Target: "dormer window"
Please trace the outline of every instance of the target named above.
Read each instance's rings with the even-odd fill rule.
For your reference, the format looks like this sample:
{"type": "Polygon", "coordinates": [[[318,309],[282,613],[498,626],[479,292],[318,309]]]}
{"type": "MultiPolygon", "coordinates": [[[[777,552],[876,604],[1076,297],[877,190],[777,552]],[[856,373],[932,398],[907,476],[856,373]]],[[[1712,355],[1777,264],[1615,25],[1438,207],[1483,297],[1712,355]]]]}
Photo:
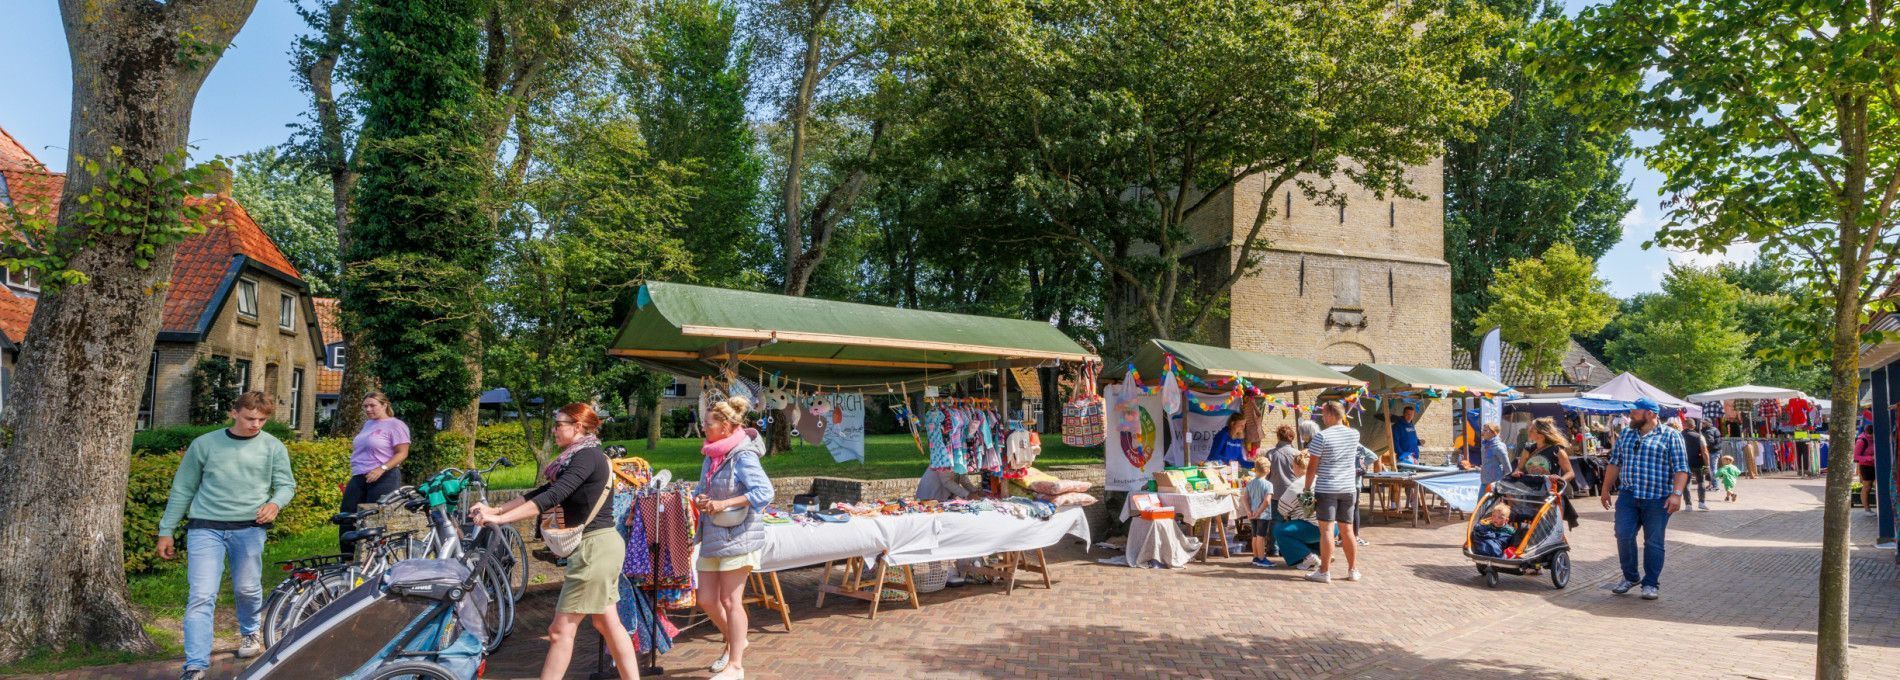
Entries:
{"type": "Polygon", "coordinates": [[[288,294],[280,294],[279,327],[284,330],[294,330],[296,314],[296,298],[288,294]]]}

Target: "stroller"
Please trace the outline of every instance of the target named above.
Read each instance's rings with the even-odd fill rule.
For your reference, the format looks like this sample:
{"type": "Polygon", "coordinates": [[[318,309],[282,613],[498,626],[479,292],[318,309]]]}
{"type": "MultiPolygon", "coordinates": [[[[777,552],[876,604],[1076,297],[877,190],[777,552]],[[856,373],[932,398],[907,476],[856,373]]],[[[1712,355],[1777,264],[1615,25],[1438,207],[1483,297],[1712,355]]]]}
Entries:
{"type": "Polygon", "coordinates": [[[1468,520],[1464,554],[1473,561],[1489,587],[1497,587],[1500,573],[1534,575],[1547,569],[1554,588],[1561,589],[1567,587],[1571,570],[1566,525],[1560,505],[1564,501],[1563,480],[1560,476],[1527,476],[1494,481],[1468,520]],[[1480,520],[1488,516],[1497,504],[1507,504],[1511,512],[1511,523],[1518,529],[1506,543],[1506,556],[1492,556],[1476,553],[1474,547],[1480,539],[1476,532],[1480,520]]]}
{"type": "Polygon", "coordinates": [[[382,575],[350,591],[296,627],[240,674],[240,680],[263,680],[271,678],[348,678],[354,680],[474,680],[483,671],[488,622],[484,622],[487,594],[481,584],[482,577],[491,572],[493,556],[485,550],[474,550],[464,559],[412,559],[396,563],[382,575]]]}

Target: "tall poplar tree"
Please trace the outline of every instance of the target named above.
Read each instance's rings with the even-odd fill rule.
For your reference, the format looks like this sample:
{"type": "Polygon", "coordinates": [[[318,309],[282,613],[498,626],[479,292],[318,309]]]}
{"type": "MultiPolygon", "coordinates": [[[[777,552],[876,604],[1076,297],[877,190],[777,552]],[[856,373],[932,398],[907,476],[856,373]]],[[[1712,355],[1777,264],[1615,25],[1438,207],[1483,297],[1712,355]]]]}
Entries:
{"type": "Polygon", "coordinates": [[[444,408],[468,403],[476,394],[466,359],[481,312],[482,297],[468,293],[481,288],[495,249],[495,235],[482,203],[488,174],[482,134],[494,114],[482,92],[481,27],[488,5],[481,0],[360,0],[357,14],[358,94],[363,102],[362,149],[354,195],[354,219],[346,248],[343,305],[347,324],[354,324],[374,350],[371,367],[402,419],[419,432],[407,472],[431,472],[441,465],[433,435],[436,416],[444,408]]]}

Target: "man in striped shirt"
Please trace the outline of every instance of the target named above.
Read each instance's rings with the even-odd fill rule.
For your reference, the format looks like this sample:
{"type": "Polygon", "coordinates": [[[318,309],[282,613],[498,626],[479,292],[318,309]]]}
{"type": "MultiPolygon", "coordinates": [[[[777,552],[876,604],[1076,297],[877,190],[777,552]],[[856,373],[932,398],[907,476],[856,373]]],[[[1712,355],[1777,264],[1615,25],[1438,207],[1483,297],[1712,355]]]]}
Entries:
{"type": "Polygon", "coordinates": [[[1315,518],[1320,530],[1320,567],[1305,576],[1306,580],[1322,583],[1330,583],[1333,543],[1329,538],[1334,536],[1335,526],[1348,563],[1347,581],[1359,581],[1362,575],[1356,568],[1356,538],[1352,522],[1355,513],[1356,465],[1360,442],[1359,432],[1345,424],[1343,405],[1337,401],[1328,401],[1321,406],[1321,419],[1325,428],[1309,442],[1308,454],[1312,457],[1305,474],[1305,491],[1315,494],[1315,518]]]}

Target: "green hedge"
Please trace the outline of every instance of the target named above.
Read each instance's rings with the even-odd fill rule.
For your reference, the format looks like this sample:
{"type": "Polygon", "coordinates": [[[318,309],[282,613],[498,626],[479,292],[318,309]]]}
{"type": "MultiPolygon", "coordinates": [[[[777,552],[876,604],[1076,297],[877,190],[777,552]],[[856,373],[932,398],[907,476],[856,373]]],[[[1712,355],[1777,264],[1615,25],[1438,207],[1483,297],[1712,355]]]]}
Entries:
{"type": "MultiPolygon", "coordinates": [[[[165,427],[136,432],[133,437],[132,448],[134,455],[158,455],[182,452],[198,436],[225,428],[230,426],[230,421],[221,424],[207,425],[165,427]]],[[[297,439],[297,434],[285,424],[279,421],[272,420],[266,423],[264,430],[287,442],[297,439]]]]}
{"type": "MultiPolygon", "coordinates": [[[[272,532],[273,536],[293,535],[323,526],[340,505],[341,487],[349,479],[350,440],[336,438],[310,441],[286,441],[298,491],[290,504],[281,511],[272,532]]],[[[129,574],[150,571],[160,562],[154,552],[157,526],[168,500],[172,478],[184,456],[179,452],[135,456],[131,462],[125,511],[124,534],[124,568],[129,574]]]]}

